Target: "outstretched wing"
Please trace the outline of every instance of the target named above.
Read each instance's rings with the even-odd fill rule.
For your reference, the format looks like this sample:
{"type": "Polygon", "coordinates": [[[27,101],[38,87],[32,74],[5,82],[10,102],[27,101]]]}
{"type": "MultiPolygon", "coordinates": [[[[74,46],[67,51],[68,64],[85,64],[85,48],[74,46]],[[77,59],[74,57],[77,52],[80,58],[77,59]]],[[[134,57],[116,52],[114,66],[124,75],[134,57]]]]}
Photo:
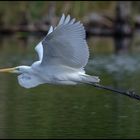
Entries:
{"type": "MultiPolygon", "coordinates": [[[[38,53],[39,61],[42,61],[43,55],[43,49],[42,42],[39,42],[35,48],[36,52],[38,53]]],[[[46,35],[49,35],[52,31],[53,33],[53,29],[52,25],[49,29],[48,34],[46,35]]]]}
{"type": "Polygon", "coordinates": [[[89,56],[89,52],[87,44],[85,38],[85,30],[83,26],[80,22],[75,22],[75,19],[71,19],[69,15],[65,18],[65,15],[63,14],[58,24],[51,33],[47,34],[47,36],[43,39],[42,43],[43,49],[43,53],[41,65],[61,65],[68,66],[74,68],[82,68],[87,64],[89,56]]]}

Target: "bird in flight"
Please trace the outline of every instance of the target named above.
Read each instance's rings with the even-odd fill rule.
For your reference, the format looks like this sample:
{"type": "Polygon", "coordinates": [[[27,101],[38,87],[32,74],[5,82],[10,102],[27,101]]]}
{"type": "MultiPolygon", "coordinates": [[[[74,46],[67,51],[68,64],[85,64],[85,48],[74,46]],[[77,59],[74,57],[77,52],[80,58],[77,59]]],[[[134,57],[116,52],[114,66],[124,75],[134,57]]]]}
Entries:
{"type": "Polygon", "coordinates": [[[0,69],[0,72],[7,72],[20,74],[18,76],[18,81],[21,86],[25,88],[32,88],[37,86],[41,84],[47,83],[51,84],[74,85],[81,83],[97,83],[101,80],[96,76],[91,76],[87,74],[86,75],[84,68],[88,62],[89,57],[89,53],[88,46],[86,40],[86,35],[85,30],[83,24],[79,22],[81,21],[76,21],[75,18],[71,18],[70,15],[66,16],[63,13],[62,16],[57,26],[55,27],[50,27],[48,32],[46,36],[43,38],[41,42],[39,42],[35,49],[38,54],[39,60],[35,62],[30,66],[24,66],[24,65],[11,68],[4,69],[0,69]]]}
{"type": "Polygon", "coordinates": [[[39,60],[34,62],[31,66],[24,66],[24,65],[11,68],[1,69],[0,68],[0,72],[7,72],[20,74],[18,76],[18,81],[21,86],[25,88],[32,88],[38,86],[38,85],[48,83],[48,84],[65,85],[76,85],[81,83],[84,84],[89,84],[94,86],[95,87],[107,90],[113,91],[113,92],[122,94],[135,99],[140,100],[140,96],[136,94],[132,91],[126,91],[115,89],[111,87],[105,86],[98,84],[100,80],[97,76],[93,76],[86,74],[85,70],[84,69],[88,62],[89,56],[89,51],[88,46],[86,40],[86,35],[85,30],[83,24],[79,22],[81,21],[76,21],[75,18],[71,18],[70,15],[66,16],[63,13],[62,16],[57,26],[55,27],[50,27],[48,32],[46,36],[39,42],[35,48],[35,49],[38,54],[39,60]]]}

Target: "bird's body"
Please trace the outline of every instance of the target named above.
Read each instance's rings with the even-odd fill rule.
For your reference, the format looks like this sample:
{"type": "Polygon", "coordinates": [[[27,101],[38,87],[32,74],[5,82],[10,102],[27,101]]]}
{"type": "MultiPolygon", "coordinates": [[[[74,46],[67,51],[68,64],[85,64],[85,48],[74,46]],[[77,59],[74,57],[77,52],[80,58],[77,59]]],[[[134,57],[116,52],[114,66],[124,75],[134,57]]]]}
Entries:
{"type": "Polygon", "coordinates": [[[63,14],[57,26],[54,28],[51,26],[48,32],[48,33],[42,41],[38,43],[38,44],[35,48],[36,52],[38,53],[39,59],[39,60],[35,62],[30,66],[20,66],[13,68],[0,70],[0,72],[6,72],[4,71],[19,73],[18,80],[20,85],[26,88],[31,88],[41,84],[47,83],[52,84],[74,85],[78,84],[79,83],[96,83],[100,81],[98,77],[94,76],[87,75],[85,72],[84,68],[86,65],[88,61],[89,57],[89,52],[87,43],[85,38],[86,38],[85,30],[83,25],[79,22],[75,22],[75,19],[71,19],[69,15],[66,18],[64,14],[63,14]]]}
{"type": "Polygon", "coordinates": [[[86,74],[85,73],[84,69],[74,69],[74,68],[63,65],[59,66],[60,67],[53,65],[45,66],[41,66],[41,62],[40,61],[36,61],[31,67],[27,66],[21,66],[20,71],[24,71],[23,72],[22,74],[18,76],[18,80],[20,85],[26,87],[24,88],[29,88],[34,87],[40,84],[49,83],[47,84],[64,85],[75,85],[80,83],[97,82],[99,81],[99,78],[95,76],[90,76],[86,74]],[[26,69],[26,71],[23,70],[26,69]]]}

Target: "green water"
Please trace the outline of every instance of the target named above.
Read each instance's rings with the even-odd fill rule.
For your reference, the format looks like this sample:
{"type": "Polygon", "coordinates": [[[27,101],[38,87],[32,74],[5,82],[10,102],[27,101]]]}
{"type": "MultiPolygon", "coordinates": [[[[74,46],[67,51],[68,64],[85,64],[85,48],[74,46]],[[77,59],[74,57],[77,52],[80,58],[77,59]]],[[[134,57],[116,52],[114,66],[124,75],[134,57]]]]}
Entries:
{"type": "MultiPolygon", "coordinates": [[[[87,85],[69,86],[41,85],[32,89],[25,89],[19,86],[16,74],[1,74],[0,75],[0,138],[140,138],[140,102],[122,95],[115,94],[109,91],[101,90],[95,88],[87,85]]],[[[86,68],[87,73],[100,76],[102,85],[111,85],[116,88],[135,89],[140,94],[139,80],[140,76],[139,67],[140,57],[127,56],[118,61],[127,60],[122,63],[116,62],[116,58],[107,55],[105,56],[96,55],[96,57],[90,58],[89,62],[86,68]]],[[[30,64],[38,58],[34,50],[34,47],[39,40],[32,37],[28,39],[28,43],[21,40],[10,37],[6,37],[0,40],[0,68],[16,66],[22,64],[30,64]]]]}

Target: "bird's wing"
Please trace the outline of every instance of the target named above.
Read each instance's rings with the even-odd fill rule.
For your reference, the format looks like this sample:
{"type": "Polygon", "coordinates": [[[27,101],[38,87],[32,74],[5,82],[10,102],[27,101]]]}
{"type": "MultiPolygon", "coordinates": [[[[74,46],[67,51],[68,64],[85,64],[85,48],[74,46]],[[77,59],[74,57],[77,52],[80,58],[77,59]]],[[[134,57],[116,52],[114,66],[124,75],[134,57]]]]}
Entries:
{"type": "Polygon", "coordinates": [[[75,19],[71,19],[69,15],[65,18],[65,15],[63,14],[58,24],[51,33],[46,36],[42,41],[43,49],[43,56],[41,64],[44,65],[61,65],[68,66],[74,68],[82,68],[87,64],[89,56],[89,52],[87,44],[85,38],[85,30],[83,26],[80,22],[75,22],[75,19]]]}
{"type": "MultiPolygon", "coordinates": [[[[35,48],[36,52],[38,53],[39,61],[42,61],[43,55],[43,49],[42,42],[39,42],[35,48]]],[[[53,29],[52,25],[49,29],[48,34],[46,35],[49,35],[52,31],[53,33],[53,29]]]]}
{"type": "Polygon", "coordinates": [[[42,42],[39,42],[37,46],[35,48],[36,52],[38,53],[39,61],[42,61],[43,55],[43,49],[42,42]]]}

